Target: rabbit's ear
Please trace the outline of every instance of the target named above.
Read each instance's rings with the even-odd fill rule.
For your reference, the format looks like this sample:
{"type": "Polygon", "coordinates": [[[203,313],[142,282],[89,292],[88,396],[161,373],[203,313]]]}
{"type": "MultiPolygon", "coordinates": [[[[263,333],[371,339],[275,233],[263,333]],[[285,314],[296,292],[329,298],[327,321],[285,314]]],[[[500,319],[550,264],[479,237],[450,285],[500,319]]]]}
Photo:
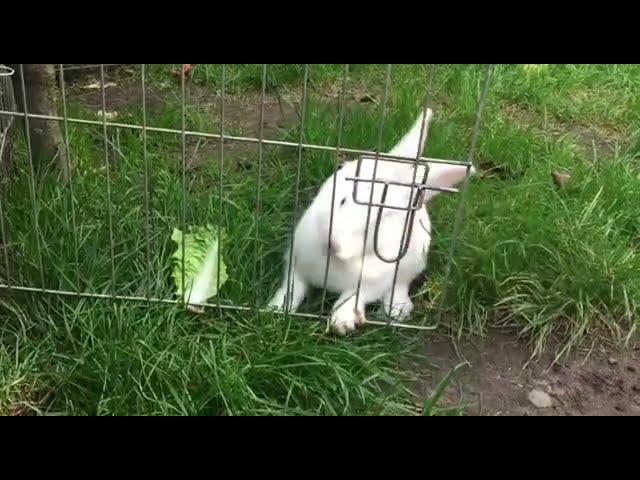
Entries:
{"type": "Polygon", "coordinates": [[[428,108],[422,111],[410,129],[404,136],[393,148],[389,153],[393,155],[411,158],[422,156],[427,138],[430,124],[433,118],[433,111],[428,108]]]}
{"type": "Polygon", "coordinates": [[[445,164],[430,164],[427,180],[427,187],[435,187],[436,190],[427,189],[425,195],[425,202],[441,193],[440,189],[454,188],[464,181],[467,176],[475,175],[476,171],[473,166],[445,164]]]}

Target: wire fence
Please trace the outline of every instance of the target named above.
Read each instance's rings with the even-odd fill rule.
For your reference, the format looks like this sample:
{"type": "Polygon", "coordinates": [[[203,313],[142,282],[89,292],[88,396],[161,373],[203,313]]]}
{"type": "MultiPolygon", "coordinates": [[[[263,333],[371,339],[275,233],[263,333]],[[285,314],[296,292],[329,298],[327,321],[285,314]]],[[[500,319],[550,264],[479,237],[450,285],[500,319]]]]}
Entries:
{"type": "MultiPolygon", "coordinates": [[[[142,141],[144,236],[147,285],[152,274],[151,258],[154,254],[151,243],[150,206],[151,187],[148,136],[152,134],[179,135],[181,145],[180,174],[181,203],[179,223],[182,231],[187,232],[187,143],[190,138],[218,140],[219,146],[217,201],[222,204],[225,192],[222,177],[226,145],[234,143],[257,146],[257,188],[255,192],[255,258],[262,230],[261,226],[264,149],[268,146],[296,149],[294,200],[290,220],[286,267],[284,272],[286,289],[285,304],[281,314],[316,320],[328,320],[330,316],[320,313],[303,313],[290,308],[291,297],[295,295],[296,273],[294,247],[296,223],[300,217],[301,169],[308,151],[330,152],[337,159],[350,154],[358,159],[356,173],[345,179],[353,184],[352,198],[355,203],[367,208],[358,280],[350,295],[337,301],[334,312],[355,296],[354,305],[369,303],[381,297],[361,299],[366,255],[375,255],[380,261],[393,266],[391,288],[387,303],[393,307],[399,268],[409,249],[418,213],[423,209],[426,191],[435,190],[460,195],[445,272],[445,285],[449,282],[457,240],[463,220],[468,177],[473,164],[485,102],[493,70],[493,65],[486,66],[468,154],[464,161],[424,157],[421,150],[414,156],[381,152],[391,80],[391,64],[386,67],[377,145],[374,150],[352,148],[343,144],[343,133],[349,64],[344,66],[337,118],[337,141],[334,146],[305,142],[305,129],[308,119],[309,65],[304,66],[300,104],[300,125],[298,141],[265,138],[264,121],[268,71],[268,65],[262,66],[261,76],[259,133],[256,137],[225,133],[227,75],[222,65],[219,109],[220,131],[199,131],[186,128],[187,86],[185,76],[180,75],[180,128],[167,128],[149,125],[147,106],[147,66],[138,66],[142,91],[140,123],[111,121],[107,116],[107,93],[105,68],[117,64],[80,66],[99,72],[100,92],[103,114],[101,119],[80,118],[70,114],[65,83],[65,71],[74,70],[74,65],[55,65],[61,106],[57,115],[29,113],[23,65],[16,70],[0,66],[0,154],[6,147],[7,132],[16,119],[24,119],[30,193],[34,223],[37,218],[37,176],[33,168],[34,158],[29,136],[29,120],[35,119],[59,122],[63,131],[65,163],[70,164],[71,140],[69,133],[71,125],[101,127],[106,181],[106,226],[108,230],[111,284],[111,292],[84,291],[81,287],[82,265],[77,232],[80,228],[72,178],[67,191],[71,199],[70,220],[74,234],[76,290],[48,288],[40,245],[36,262],[40,275],[41,285],[26,285],[13,282],[9,273],[16,259],[10,258],[4,199],[0,189],[0,238],[6,275],[0,277],[0,290],[68,297],[187,305],[185,298],[162,298],[155,296],[148,290],[142,295],[123,294],[116,289],[116,260],[114,232],[116,213],[113,208],[112,173],[113,163],[108,132],[114,129],[140,132],[142,141]],[[381,228],[383,215],[394,210],[405,216],[396,254],[387,256],[379,250],[379,240],[385,233],[381,228]],[[460,188],[444,188],[427,185],[432,165],[453,165],[466,168],[465,180],[460,188]],[[411,176],[402,182],[376,175],[383,164],[403,165],[409,168],[411,176]],[[391,205],[386,198],[393,188],[407,189],[409,202],[403,206],[391,205]],[[24,111],[18,111],[10,78],[17,74],[22,90],[24,111]],[[361,166],[366,161],[373,162],[373,176],[361,176],[361,166]],[[359,189],[369,193],[369,198],[362,201],[359,189]]],[[[215,302],[202,302],[196,307],[223,310],[273,312],[270,308],[257,304],[229,304],[224,301],[218,287],[215,302]]],[[[336,203],[336,185],[341,163],[336,161],[332,176],[332,191],[326,248],[331,249],[336,203]]],[[[355,318],[365,324],[428,330],[433,327],[396,321],[392,315],[383,320],[355,318]]],[[[323,268],[322,305],[329,293],[345,293],[332,291],[327,284],[333,256],[327,253],[323,268]]],[[[425,111],[431,106],[436,65],[429,69],[428,87],[422,106],[425,111]]],[[[418,143],[424,145],[428,139],[425,115],[418,143]]],[[[182,236],[182,285],[185,285],[185,236],[182,236]]],[[[444,310],[446,287],[437,310],[438,321],[444,310]]],[[[261,279],[260,266],[257,261],[253,266],[256,283],[261,279]]],[[[223,249],[218,248],[217,254],[219,266],[223,249]]],[[[217,268],[217,285],[220,286],[220,268],[217,268]]],[[[218,221],[218,233],[220,239],[222,221],[218,221]]]]}
{"type": "MultiPolygon", "coordinates": [[[[11,149],[13,142],[11,136],[14,129],[14,118],[10,116],[0,116],[0,173],[5,178],[10,173],[12,154],[11,149]]],[[[0,109],[4,111],[16,111],[16,104],[12,84],[12,77],[14,70],[4,65],[0,65],[0,109]]]]}

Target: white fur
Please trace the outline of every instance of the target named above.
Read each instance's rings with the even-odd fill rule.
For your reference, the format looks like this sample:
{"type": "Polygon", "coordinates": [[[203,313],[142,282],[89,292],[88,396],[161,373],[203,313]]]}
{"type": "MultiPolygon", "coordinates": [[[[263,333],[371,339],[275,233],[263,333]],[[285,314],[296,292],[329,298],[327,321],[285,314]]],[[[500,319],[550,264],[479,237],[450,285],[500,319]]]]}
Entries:
{"type": "MultiPolygon", "coordinates": [[[[409,284],[424,270],[430,243],[430,220],[424,204],[415,216],[408,252],[400,261],[395,289],[393,283],[396,263],[382,262],[374,252],[374,230],[379,208],[371,208],[366,244],[364,235],[367,224],[367,205],[371,197],[371,183],[358,183],[357,198],[366,205],[355,204],[352,196],[354,182],[345,179],[356,176],[357,160],[346,163],[337,173],[334,212],[331,239],[336,251],[331,255],[326,288],[331,292],[341,294],[333,309],[331,324],[336,333],[345,334],[364,322],[366,305],[382,300],[385,311],[398,321],[405,319],[414,308],[409,295],[409,284]],[[357,306],[355,296],[362,268],[362,280],[357,306]],[[389,305],[393,288],[393,305],[389,305]]],[[[299,222],[294,235],[293,256],[288,311],[296,311],[305,297],[309,287],[323,288],[328,251],[333,183],[333,175],[327,179],[299,222]]],[[[378,243],[380,253],[387,259],[397,258],[399,252],[407,211],[384,208],[380,227],[378,243]]],[[[389,153],[395,155],[413,158],[422,155],[432,115],[431,109],[422,113],[408,132],[389,153]]],[[[444,164],[430,164],[427,185],[442,188],[451,188],[465,179],[467,167],[444,164]]],[[[375,179],[411,183],[414,178],[414,166],[379,159],[375,179]]],[[[411,199],[411,188],[402,186],[389,186],[385,205],[406,207],[411,199]]],[[[289,267],[289,250],[285,256],[284,281],[268,305],[280,311],[285,308],[289,267]]],[[[375,158],[363,158],[359,177],[373,179],[375,158]]],[[[373,203],[381,203],[383,186],[377,183],[373,190],[373,203]]],[[[424,166],[419,166],[415,180],[419,182],[424,173],[424,166]]],[[[425,201],[439,193],[428,190],[425,201]]]]}

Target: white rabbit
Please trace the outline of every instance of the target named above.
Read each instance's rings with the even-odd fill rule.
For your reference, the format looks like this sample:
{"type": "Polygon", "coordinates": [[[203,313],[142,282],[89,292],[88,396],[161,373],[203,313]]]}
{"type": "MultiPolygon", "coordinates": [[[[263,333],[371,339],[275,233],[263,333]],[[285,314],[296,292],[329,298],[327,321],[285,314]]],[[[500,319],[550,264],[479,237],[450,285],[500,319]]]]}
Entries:
{"type": "MultiPolygon", "coordinates": [[[[309,286],[323,288],[328,255],[330,260],[326,286],[328,291],[341,295],[334,306],[330,324],[336,332],[343,335],[365,322],[365,306],[381,300],[385,310],[395,321],[403,321],[414,307],[409,295],[409,284],[426,268],[426,258],[430,243],[430,220],[424,203],[415,215],[407,253],[400,261],[396,283],[394,288],[394,275],[397,262],[388,263],[380,259],[374,251],[374,233],[379,207],[371,207],[367,237],[365,246],[368,204],[382,204],[383,184],[375,183],[371,202],[371,183],[358,182],[357,199],[365,205],[354,202],[353,195],[354,182],[346,179],[356,176],[357,161],[349,161],[338,171],[336,177],[334,209],[330,242],[329,237],[334,177],[328,178],[300,220],[294,233],[293,260],[290,276],[288,311],[295,312],[305,297],[309,286]],[[356,294],[362,269],[362,277],[359,294],[356,294]]],[[[378,237],[378,252],[388,260],[398,258],[408,211],[383,208],[378,237]]],[[[375,179],[406,183],[414,182],[415,165],[379,159],[375,168],[375,158],[362,158],[359,177],[367,179],[375,179]]],[[[411,158],[422,156],[432,113],[431,109],[423,111],[410,130],[388,154],[411,158]]],[[[451,188],[461,182],[467,174],[476,172],[472,167],[446,164],[430,163],[427,183],[428,187],[451,188]]],[[[407,186],[389,185],[384,205],[406,208],[420,192],[407,186]]],[[[284,281],[268,305],[282,312],[285,307],[290,250],[285,255],[284,281]]],[[[425,202],[440,192],[436,190],[426,190],[421,200],[425,202]]],[[[415,182],[423,179],[425,165],[417,166],[415,182]]]]}

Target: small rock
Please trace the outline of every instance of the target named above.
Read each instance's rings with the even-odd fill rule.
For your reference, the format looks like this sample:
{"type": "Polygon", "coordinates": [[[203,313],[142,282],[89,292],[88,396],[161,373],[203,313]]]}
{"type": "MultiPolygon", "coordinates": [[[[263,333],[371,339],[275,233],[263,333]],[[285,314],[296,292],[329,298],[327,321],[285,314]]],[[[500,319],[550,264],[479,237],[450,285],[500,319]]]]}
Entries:
{"type": "Polygon", "coordinates": [[[637,393],[640,393],[640,384],[637,384],[632,386],[632,390],[637,393]]]}
{"type": "Polygon", "coordinates": [[[618,364],[618,360],[612,357],[609,357],[608,361],[609,365],[614,366],[618,364]]]}
{"type": "Polygon", "coordinates": [[[637,371],[636,367],[632,366],[627,366],[627,370],[630,372],[635,373],[637,371]]]}
{"type": "Polygon", "coordinates": [[[636,405],[630,405],[629,407],[629,411],[631,415],[636,416],[640,416],[640,406],[636,405]]]}
{"type": "Polygon", "coordinates": [[[538,389],[534,389],[528,394],[528,398],[531,403],[538,408],[548,408],[552,406],[553,402],[551,398],[548,394],[543,391],[538,389]]]}

